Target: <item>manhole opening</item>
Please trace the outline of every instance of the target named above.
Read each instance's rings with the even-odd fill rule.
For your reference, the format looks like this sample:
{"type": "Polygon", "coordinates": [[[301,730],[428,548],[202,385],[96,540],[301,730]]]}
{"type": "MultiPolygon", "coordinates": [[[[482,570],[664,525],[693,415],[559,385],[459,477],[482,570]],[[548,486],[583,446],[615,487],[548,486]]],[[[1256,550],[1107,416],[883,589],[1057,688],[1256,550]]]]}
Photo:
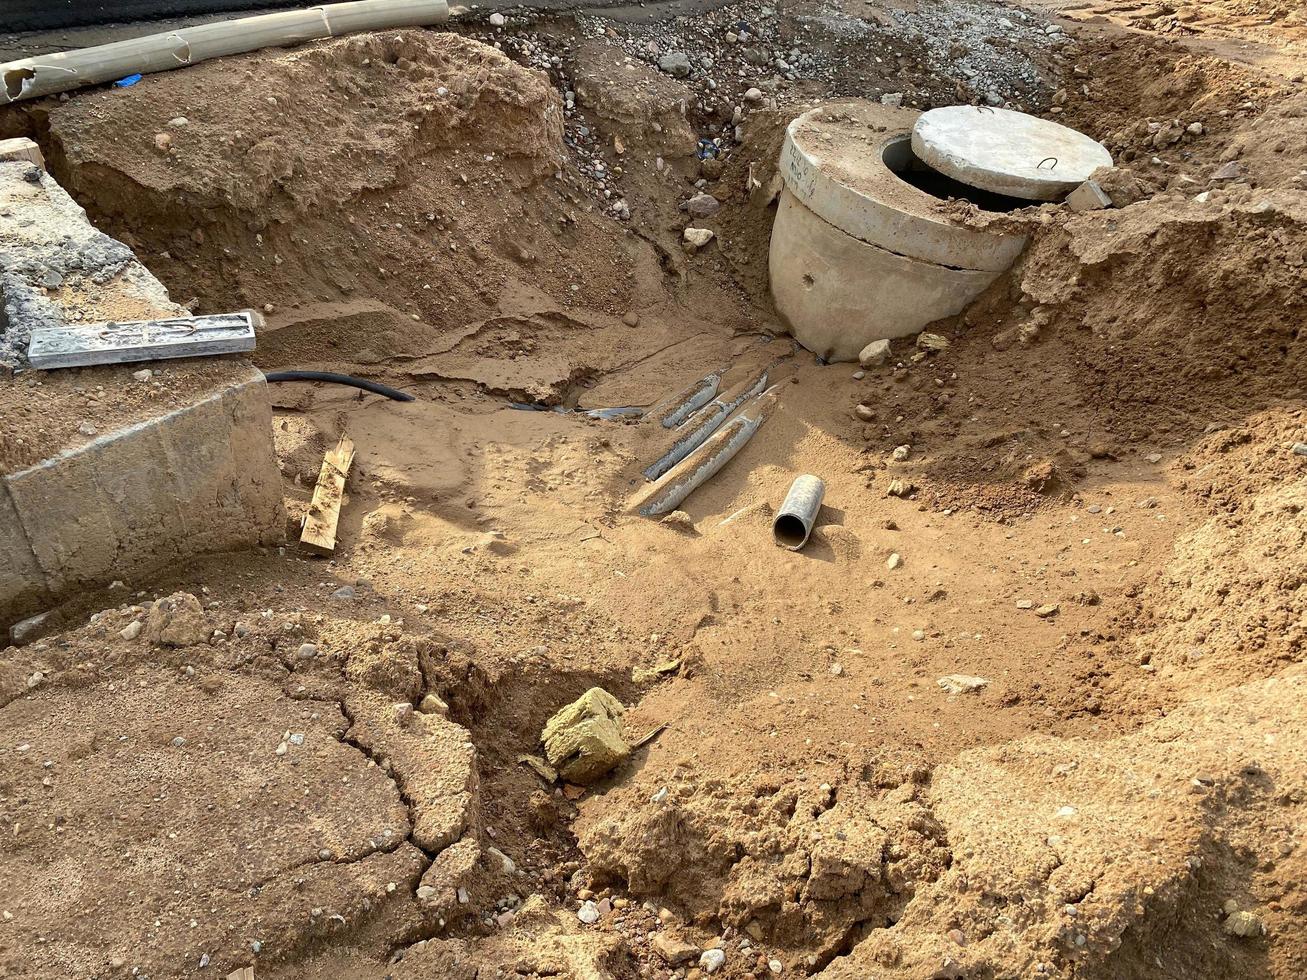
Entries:
{"type": "Polygon", "coordinates": [[[911,138],[905,136],[887,144],[881,156],[888,169],[906,183],[923,192],[939,199],[961,199],[974,204],[986,211],[1004,213],[1035,205],[1039,203],[1003,195],[971,187],[934,170],[918,158],[912,149],[911,138]]]}

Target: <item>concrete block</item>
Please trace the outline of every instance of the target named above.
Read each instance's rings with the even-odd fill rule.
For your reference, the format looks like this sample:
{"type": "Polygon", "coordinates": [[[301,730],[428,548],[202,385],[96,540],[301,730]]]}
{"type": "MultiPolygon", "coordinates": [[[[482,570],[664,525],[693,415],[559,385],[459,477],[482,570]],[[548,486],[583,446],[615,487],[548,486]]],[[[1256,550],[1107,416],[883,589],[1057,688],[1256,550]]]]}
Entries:
{"type": "Polygon", "coordinates": [[[0,621],[8,621],[84,588],[98,587],[114,579],[140,578],[202,554],[280,542],[284,535],[283,501],[273,445],[270,398],[262,374],[251,366],[230,386],[200,395],[188,406],[117,430],[0,479],[0,621]]]}
{"type": "Polygon", "coordinates": [[[25,161],[32,163],[45,170],[45,162],[42,154],[37,144],[28,138],[19,137],[0,140],[0,162],[25,161]]]}
{"type": "Polygon", "coordinates": [[[1074,211],[1080,212],[1108,208],[1112,207],[1112,200],[1096,180],[1087,180],[1074,190],[1066,199],[1066,204],[1074,211]]]}

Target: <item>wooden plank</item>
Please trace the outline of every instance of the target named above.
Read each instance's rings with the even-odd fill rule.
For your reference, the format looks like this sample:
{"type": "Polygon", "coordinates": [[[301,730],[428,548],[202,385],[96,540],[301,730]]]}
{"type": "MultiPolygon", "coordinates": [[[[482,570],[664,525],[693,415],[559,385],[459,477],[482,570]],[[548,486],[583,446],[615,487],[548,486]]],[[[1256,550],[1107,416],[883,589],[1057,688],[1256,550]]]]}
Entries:
{"type": "Polygon", "coordinates": [[[255,348],[255,326],[262,326],[261,317],[252,310],[237,313],[140,321],[66,325],[34,330],[29,343],[28,360],[31,367],[42,370],[250,351],[255,348]]]}
{"type": "Polygon", "coordinates": [[[318,554],[331,555],[335,549],[337,528],[347,474],[354,457],[354,443],[346,436],[342,436],[336,448],[326,453],[310,505],[303,524],[301,542],[306,548],[318,554]]]}

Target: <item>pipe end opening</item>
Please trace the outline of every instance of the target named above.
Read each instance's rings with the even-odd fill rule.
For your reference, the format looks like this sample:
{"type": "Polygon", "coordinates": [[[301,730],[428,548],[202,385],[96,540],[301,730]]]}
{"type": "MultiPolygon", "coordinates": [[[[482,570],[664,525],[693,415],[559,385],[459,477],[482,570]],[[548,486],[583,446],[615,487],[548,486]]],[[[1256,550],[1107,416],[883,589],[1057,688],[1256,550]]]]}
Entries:
{"type": "Polygon", "coordinates": [[[790,550],[798,550],[806,541],[810,531],[796,515],[784,514],[778,516],[773,525],[774,538],[778,544],[790,550]]]}

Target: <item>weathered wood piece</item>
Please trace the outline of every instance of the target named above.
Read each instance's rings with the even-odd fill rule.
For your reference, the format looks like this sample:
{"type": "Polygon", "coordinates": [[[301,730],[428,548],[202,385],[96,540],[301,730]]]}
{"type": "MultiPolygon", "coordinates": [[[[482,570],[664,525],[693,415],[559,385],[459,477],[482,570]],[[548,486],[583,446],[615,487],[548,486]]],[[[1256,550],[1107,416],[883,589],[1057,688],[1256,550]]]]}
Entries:
{"type": "Polygon", "coordinates": [[[237,313],[138,321],[50,326],[32,331],[28,349],[28,362],[33,369],[50,369],[244,352],[255,349],[255,329],[262,326],[262,318],[252,310],[237,313]]]}
{"type": "Polygon", "coordinates": [[[326,453],[309,508],[304,520],[300,543],[312,552],[325,555],[333,555],[336,544],[336,534],[347,474],[354,457],[354,443],[346,436],[342,436],[336,448],[326,453]]]}

